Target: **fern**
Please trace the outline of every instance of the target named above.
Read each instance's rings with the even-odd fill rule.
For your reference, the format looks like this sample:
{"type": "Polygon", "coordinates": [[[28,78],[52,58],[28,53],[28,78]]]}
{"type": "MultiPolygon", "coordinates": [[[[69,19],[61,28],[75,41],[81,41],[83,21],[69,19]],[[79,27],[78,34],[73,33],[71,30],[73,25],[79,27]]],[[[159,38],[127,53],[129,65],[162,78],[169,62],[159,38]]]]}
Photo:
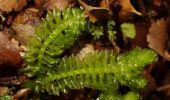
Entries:
{"type": "MultiPolygon", "coordinates": [[[[93,54],[88,54],[85,58],[81,60],[76,57],[77,56],[72,56],[68,58],[64,58],[62,59],[57,67],[57,71],[53,71],[48,73],[48,76],[43,77],[39,77],[38,79],[31,81],[25,84],[25,86],[34,89],[37,93],[43,92],[47,92],[51,94],[58,94],[61,92],[67,93],[69,89],[80,89],[86,87],[88,87],[98,89],[104,91],[112,91],[113,94],[108,97],[114,96],[114,99],[117,94],[115,96],[114,93],[118,93],[119,84],[125,85],[130,87],[133,90],[139,89],[143,88],[146,84],[146,80],[141,76],[144,66],[156,60],[156,55],[153,51],[145,49],[143,50],[139,48],[136,48],[129,52],[119,55],[115,55],[110,51],[102,51],[98,52],[98,51],[93,54]]],[[[103,95],[106,96],[108,95],[103,95]]]]}
{"type": "Polygon", "coordinates": [[[39,27],[36,28],[36,36],[30,38],[29,42],[27,46],[27,47],[29,50],[24,57],[27,64],[27,67],[23,70],[25,70],[25,74],[30,77],[35,76],[36,73],[38,72],[42,73],[46,73],[46,67],[53,67],[53,65],[57,64],[59,60],[59,56],[63,51],[71,46],[79,35],[80,35],[81,31],[84,30],[84,26],[86,22],[85,18],[83,15],[81,10],[79,9],[68,9],[62,12],[57,10],[55,10],[52,12],[48,12],[47,16],[46,17],[42,22],[39,27]]]}

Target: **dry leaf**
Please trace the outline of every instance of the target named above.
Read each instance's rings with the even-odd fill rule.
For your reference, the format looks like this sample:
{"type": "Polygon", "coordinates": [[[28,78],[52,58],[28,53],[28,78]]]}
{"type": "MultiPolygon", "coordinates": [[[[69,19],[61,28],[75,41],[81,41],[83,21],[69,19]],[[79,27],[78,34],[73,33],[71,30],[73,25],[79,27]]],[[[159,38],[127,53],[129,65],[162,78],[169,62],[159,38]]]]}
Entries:
{"type": "Polygon", "coordinates": [[[134,39],[130,40],[130,42],[132,45],[132,47],[134,47],[138,46],[143,48],[147,48],[148,46],[148,44],[146,40],[148,31],[149,29],[147,28],[151,27],[145,22],[141,20],[139,21],[134,22],[136,30],[136,35],[134,39]]]}
{"type": "MultiPolygon", "coordinates": [[[[34,0],[35,6],[36,8],[43,9],[43,7],[46,2],[45,1],[47,0],[34,0]]],[[[49,0],[49,1],[50,1],[51,0],[49,0]]]]}
{"type": "Polygon", "coordinates": [[[13,22],[13,24],[22,24],[37,25],[39,22],[40,24],[40,21],[39,10],[34,8],[30,8],[26,9],[26,10],[21,12],[21,13],[17,15],[13,22]]]}
{"type": "Polygon", "coordinates": [[[13,7],[14,3],[15,5],[15,0],[0,0],[1,4],[0,2],[0,13],[7,12],[8,12],[12,11],[13,7]]]}
{"type": "Polygon", "coordinates": [[[30,88],[24,88],[22,89],[18,91],[17,91],[13,98],[13,100],[20,100],[22,97],[22,100],[27,100],[27,98],[28,94],[32,91],[31,90],[30,88]]]}
{"type": "Polygon", "coordinates": [[[5,87],[1,86],[0,89],[0,97],[6,95],[8,95],[10,91],[11,90],[7,87],[5,87]]]}
{"type": "Polygon", "coordinates": [[[83,59],[86,55],[90,53],[94,53],[94,50],[93,45],[90,44],[86,44],[86,46],[80,50],[78,54],[77,53],[78,58],[83,59]]]}
{"type": "Polygon", "coordinates": [[[90,21],[94,23],[95,22],[98,20],[101,21],[106,19],[110,17],[111,17],[112,13],[112,11],[110,9],[102,7],[96,7],[90,6],[84,2],[80,0],[79,1],[80,5],[84,8],[85,12],[85,14],[88,18],[89,16],[90,21]]]}
{"type": "Polygon", "coordinates": [[[121,6],[122,6],[122,8],[119,14],[119,16],[124,16],[129,14],[130,13],[134,13],[141,16],[142,14],[136,10],[135,9],[130,2],[130,0],[117,0],[119,1],[121,6]]]}
{"type": "Polygon", "coordinates": [[[9,35],[8,37],[7,33],[3,32],[0,32],[0,65],[6,64],[10,64],[15,65],[20,63],[22,59],[19,52],[20,50],[18,42],[14,39],[9,40],[9,35]]]}
{"type": "Polygon", "coordinates": [[[23,7],[25,7],[27,4],[27,0],[16,0],[15,5],[14,3],[13,9],[16,11],[21,11],[23,7]]]}
{"type": "Polygon", "coordinates": [[[159,6],[161,6],[161,4],[163,0],[153,0],[154,5],[159,6]]]}
{"type": "Polygon", "coordinates": [[[6,12],[7,13],[13,10],[13,8],[16,12],[17,11],[23,10],[21,9],[27,5],[27,0],[0,0],[0,13],[2,13],[6,12]]]}
{"type": "Polygon", "coordinates": [[[76,4],[76,0],[46,0],[46,2],[44,6],[45,9],[49,10],[53,10],[55,8],[59,8],[57,9],[64,10],[66,8],[74,6],[76,4]]]}
{"type": "Polygon", "coordinates": [[[33,36],[35,32],[34,28],[30,25],[26,24],[25,25],[21,24],[15,24],[10,27],[14,30],[15,34],[14,32],[14,36],[21,44],[25,44],[29,36],[33,36]]]}
{"type": "Polygon", "coordinates": [[[161,73],[166,73],[166,70],[169,68],[165,67],[165,64],[163,60],[160,61],[160,60],[152,64],[147,66],[145,69],[144,73],[144,77],[148,82],[147,86],[143,89],[142,90],[143,100],[156,100],[154,99],[145,99],[148,98],[148,94],[149,94],[154,91],[160,86],[160,77],[162,81],[163,78],[164,80],[164,75],[161,73]]]}
{"type": "Polygon", "coordinates": [[[149,34],[147,36],[147,40],[149,43],[149,47],[156,51],[159,54],[167,60],[170,60],[170,53],[169,55],[167,48],[166,50],[166,45],[168,38],[168,24],[169,20],[168,22],[169,19],[166,20],[162,18],[163,19],[158,20],[155,22],[153,22],[149,30],[149,34]]]}
{"type": "Polygon", "coordinates": [[[110,6],[112,6],[113,2],[114,4],[116,0],[102,0],[100,3],[100,7],[107,8],[108,8],[109,10],[110,6]]]}

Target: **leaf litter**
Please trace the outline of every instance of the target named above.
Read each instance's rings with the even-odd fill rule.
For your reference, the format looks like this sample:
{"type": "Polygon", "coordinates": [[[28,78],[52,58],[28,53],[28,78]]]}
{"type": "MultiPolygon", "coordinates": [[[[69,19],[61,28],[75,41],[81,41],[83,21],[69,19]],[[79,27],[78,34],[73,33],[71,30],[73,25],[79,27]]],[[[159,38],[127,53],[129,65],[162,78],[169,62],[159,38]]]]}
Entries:
{"type": "MultiPolygon", "coordinates": [[[[23,52],[24,47],[22,48],[25,41],[27,41],[27,37],[34,34],[34,30],[33,27],[39,24],[44,17],[48,10],[52,10],[56,8],[63,10],[69,7],[76,7],[79,5],[83,6],[85,17],[89,18],[92,23],[104,22],[109,19],[114,19],[116,25],[114,28],[117,34],[116,39],[118,39],[123,36],[120,26],[123,23],[131,23],[135,25],[136,35],[134,33],[131,39],[119,40],[112,40],[112,43],[110,43],[104,39],[100,41],[94,41],[90,44],[86,45],[82,50],[79,55],[85,56],[86,53],[91,52],[95,49],[104,49],[113,48],[113,42],[115,47],[120,48],[120,53],[136,46],[140,46],[144,48],[148,47],[156,51],[160,56],[159,60],[158,62],[147,67],[144,74],[146,78],[149,82],[148,86],[144,90],[143,97],[152,100],[153,96],[149,97],[149,95],[153,95],[159,98],[166,98],[170,97],[170,90],[169,86],[170,82],[168,81],[170,76],[169,74],[169,62],[170,58],[169,51],[170,46],[168,44],[170,40],[168,27],[169,25],[169,19],[170,13],[168,10],[170,5],[168,0],[154,0],[150,1],[140,0],[77,0],[33,0],[35,1],[27,0],[0,0],[0,12],[2,21],[1,26],[2,26],[0,34],[0,69],[6,67],[6,64],[10,65],[10,68],[13,69],[12,66],[13,64],[17,69],[17,75],[10,76],[0,77],[0,83],[6,86],[1,88],[5,90],[12,89],[7,85],[11,85],[13,81],[13,86],[19,86],[21,82],[27,79],[19,72],[19,68],[24,66],[22,59],[21,52],[23,52]],[[164,97],[160,97],[154,92],[158,92],[158,94],[164,94],[164,97]],[[12,77],[17,76],[17,78],[13,80],[12,77]],[[125,46],[121,46],[122,43],[125,46]],[[129,20],[130,16],[132,19],[129,20]]],[[[66,95],[59,97],[53,96],[60,99],[64,97],[64,100],[68,100],[68,97],[73,98],[77,98],[77,100],[83,100],[83,98],[89,99],[97,94],[93,90],[85,89],[77,92],[73,91],[66,95]],[[89,98],[84,94],[88,94],[90,97],[89,98]],[[89,94],[87,93],[92,90],[89,94]]],[[[17,89],[18,92],[11,91],[14,97],[15,95],[17,99],[23,96],[27,97],[27,95],[30,91],[26,89],[17,89]],[[25,91],[20,94],[19,95],[20,91],[25,91]]],[[[49,98],[52,100],[52,96],[46,96],[49,98]]],[[[128,37],[131,34],[127,34],[128,37]]]]}

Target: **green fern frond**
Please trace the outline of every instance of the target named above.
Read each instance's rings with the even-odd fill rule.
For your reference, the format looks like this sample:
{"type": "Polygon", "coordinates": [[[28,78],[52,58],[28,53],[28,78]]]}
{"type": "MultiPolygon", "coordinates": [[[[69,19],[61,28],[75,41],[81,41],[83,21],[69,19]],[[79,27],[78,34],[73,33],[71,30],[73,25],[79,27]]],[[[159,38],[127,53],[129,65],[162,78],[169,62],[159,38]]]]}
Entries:
{"type": "Polygon", "coordinates": [[[48,76],[40,77],[37,79],[33,81],[31,81],[25,84],[25,86],[33,89],[37,92],[47,92],[53,94],[58,94],[62,92],[66,93],[69,89],[80,89],[86,87],[88,87],[106,91],[106,90],[117,91],[119,87],[119,83],[130,87],[135,87],[131,89],[138,89],[142,88],[146,85],[146,81],[145,80],[142,76],[141,74],[143,70],[144,66],[156,60],[156,55],[153,51],[145,49],[143,50],[139,48],[136,48],[129,52],[119,55],[115,55],[110,51],[102,51],[98,52],[98,51],[93,54],[91,54],[87,55],[84,59],[80,59],[76,56],[72,56],[68,58],[64,58],[62,59],[57,67],[57,70],[50,73],[48,73],[48,76]]]}
{"type": "MultiPolygon", "coordinates": [[[[66,10],[62,12],[58,10],[54,10],[53,12],[48,12],[47,16],[46,17],[42,22],[39,27],[36,28],[36,35],[35,37],[31,37],[27,46],[28,50],[29,49],[24,58],[27,63],[28,66],[23,70],[25,70],[25,74],[30,77],[34,76],[40,69],[44,69],[41,67],[53,67],[53,65],[57,64],[59,60],[58,57],[64,50],[70,47],[81,33],[82,29],[83,31],[85,26],[86,21],[84,16],[81,10],[79,9],[66,9],[66,10]]],[[[44,71],[46,70],[39,72],[41,73],[47,73],[44,71]]]]}

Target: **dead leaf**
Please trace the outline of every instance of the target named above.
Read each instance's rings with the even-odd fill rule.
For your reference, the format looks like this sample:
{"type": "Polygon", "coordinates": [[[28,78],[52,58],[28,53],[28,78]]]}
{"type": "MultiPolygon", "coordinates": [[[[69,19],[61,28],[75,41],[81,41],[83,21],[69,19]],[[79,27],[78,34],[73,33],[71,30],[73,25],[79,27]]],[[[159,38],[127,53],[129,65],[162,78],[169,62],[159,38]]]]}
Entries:
{"type": "Polygon", "coordinates": [[[136,35],[134,39],[130,40],[130,42],[132,45],[132,47],[134,47],[138,46],[143,48],[147,48],[148,46],[148,44],[146,40],[148,31],[149,29],[147,28],[151,27],[145,22],[141,20],[138,20],[137,22],[137,20],[134,22],[136,30],[136,35]]]}
{"type": "Polygon", "coordinates": [[[8,13],[12,11],[14,8],[14,11],[18,11],[23,10],[21,9],[27,5],[27,0],[0,0],[0,13],[4,13],[4,12],[8,13]]]}
{"type": "Polygon", "coordinates": [[[0,32],[0,65],[6,64],[10,64],[15,65],[20,63],[22,59],[19,52],[20,51],[20,47],[17,45],[19,45],[17,41],[14,39],[9,40],[9,36],[8,34],[4,32],[0,32]]]}
{"type": "Polygon", "coordinates": [[[122,6],[122,8],[119,14],[119,16],[124,16],[129,14],[130,13],[134,13],[141,16],[142,14],[136,10],[135,9],[130,2],[130,0],[117,0],[119,1],[121,6],[122,6]]]}
{"type": "Polygon", "coordinates": [[[167,73],[167,69],[169,68],[165,67],[165,65],[164,60],[158,60],[158,61],[154,63],[147,66],[144,71],[144,77],[148,82],[147,86],[143,89],[142,90],[142,96],[144,100],[156,100],[154,99],[146,99],[144,98],[148,98],[148,94],[149,94],[154,91],[159,87],[161,83],[159,83],[163,81],[161,80],[164,80],[164,74],[167,73]]]}
{"type": "Polygon", "coordinates": [[[147,36],[147,40],[149,44],[149,47],[153,49],[154,50],[163,57],[167,60],[170,60],[170,53],[169,55],[167,48],[166,50],[166,45],[168,38],[168,25],[169,19],[166,19],[168,20],[161,18],[163,19],[158,20],[155,22],[153,22],[149,30],[149,34],[147,36]]]}
{"type": "Polygon", "coordinates": [[[1,85],[0,90],[0,97],[6,95],[8,95],[10,90],[9,89],[8,87],[2,87],[1,85]]]}
{"type": "Polygon", "coordinates": [[[25,7],[27,4],[27,0],[16,0],[16,2],[13,7],[14,10],[17,11],[21,11],[23,7],[25,7]]]}
{"type": "Polygon", "coordinates": [[[14,3],[15,5],[15,0],[0,0],[1,4],[0,2],[0,13],[7,12],[8,12],[12,11],[13,7],[14,3]]]}
{"type": "Polygon", "coordinates": [[[153,0],[153,4],[157,6],[161,6],[161,4],[163,0],[153,0]]]}
{"type": "Polygon", "coordinates": [[[9,86],[16,85],[14,86],[19,85],[20,85],[27,80],[27,77],[26,76],[22,74],[18,74],[18,71],[17,73],[13,73],[15,72],[11,67],[12,70],[2,69],[4,70],[4,72],[7,70],[8,72],[5,73],[3,73],[1,71],[0,84],[5,86],[9,86]],[[8,71],[13,71],[12,76],[8,74],[11,74],[12,73],[8,73],[10,72],[8,71]],[[4,74],[3,76],[1,75],[4,74]],[[10,76],[7,76],[8,75],[10,76]]]}
{"type": "Polygon", "coordinates": [[[83,59],[86,55],[90,53],[94,53],[95,49],[94,51],[93,45],[89,44],[86,44],[86,46],[80,50],[78,54],[77,55],[79,59],[83,59]]]}
{"type": "Polygon", "coordinates": [[[20,90],[16,92],[16,93],[13,98],[13,100],[20,100],[22,97],[22,100],[27,100],[27,96],[31,91],[31,89],[29,88],[24,88],[20,90]]]}
{"type": "Polygon", "coordinates": [[[21,12],[21,13],[17,15],[13,22],[13,24],[23,24],[36,25],[40,23],[40,21],[39,10],[34,8],[27,8],[26,10],[21,12]]]}
{"type": "Polygon", "coordinates": [[[110,9],[102,7],[95,7],[91,6],[80,0],[79,1],[80,5],[84,8],[85,12],[85,14],[88,18],[89,16],[90,21],[94,23],[95,22],[98,20],[101,21],[110,17],[111,17],[112,13],[112,11],[110,9]]]}
{"type": "Polygon", "coordinates": [[[111,5],[117,1],[115,0],[102,0],[100,3],[100,7],[107,8],[108,8],[109,10],[110,6],[113,6],[111,5]]]}
{"type": "Polygon", "coordinates": [[[64,10],[66,8],[74,6],[76,4],[76,0],[46,0],[46,2],[44,6],[45,9],[48,10],[53,10],[55,8],[59,8],[57,9],[64,10]]]}
{"type": "MultiPolygon", "coordinates": [[[[34,0],[35,6],[35,7],[39,9],[43,9],[43,7],[46,2],[45,1],[47,0],[34,0]]],[[[49,0],[49,1],[50,1],[51,0],[49,0]]]]}
{"type": "Polygon", "coordinates": [[[34,28],[30,25],[28,24],[22,25],[24,24],[14,24],[10,27],[14,30],[14,36],[21,44],[25,44],[29,36],[33,36],[35,32],[34,28]]]}

